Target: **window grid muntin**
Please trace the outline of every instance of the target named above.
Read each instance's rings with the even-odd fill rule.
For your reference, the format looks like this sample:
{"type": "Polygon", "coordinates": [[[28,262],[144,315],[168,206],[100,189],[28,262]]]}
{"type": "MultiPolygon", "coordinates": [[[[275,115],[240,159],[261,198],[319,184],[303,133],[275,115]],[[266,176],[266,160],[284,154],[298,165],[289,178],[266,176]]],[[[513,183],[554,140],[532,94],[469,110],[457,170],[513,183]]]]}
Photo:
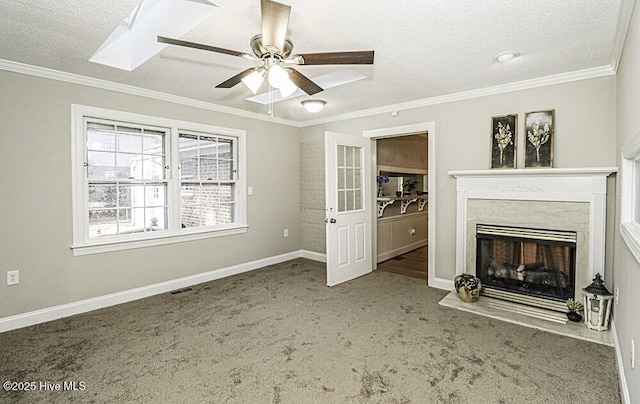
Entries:
{"type": "MultiPolygon", "coordinates": [[[[166,177],[166,152],[170,129],[87,117],[84,120],[85,150],[85,178],[87,186],[87,225],[86,230],[88,239],[95,239],[103,236],[102,231],[107,231],[106,235],[117,236],[134,233],[144,233],[152,231],[168,231],[168,181],[166,177]],[[113,156],[114,165],[112,169],[115,175],[91,176],[90,153],[101,153],[113,156]],[[141,178],[137,179],[130,175],[126,178],[119,178],[118,155],[139,156],[141,178]],[[91,190],[105,186],[113,187],[116,193],[114,205],[107,202],[107,206],[91,206],[91,190]],[[132,200],[130,206],[121,206],[122,196],[122,187],[129,187],[132,193],[134,189],[140,189],[141,202],[134,205],[132,200]],[[147,202],[148,189],[152,188],[164,188],[162,203],[147,202]],[[140,145],[138,152],[123,152],[120,142],[127,137],[140,145]],[[162,159],[145,179],[145,162],[148,156],[152,159],[162,159]],[[97,224],[91,220],[101,213],[106,213],[112,219],[97,224]],[[105,143],[102,149],[89,140],[102,133],[105,143]],[[146,152],[144,139],[156,139],[155,143],[159,145],[146,152]],[[131,226],[125,226],[126,221],[131,221],[134,217],[138,217],[138,223],[131,226]],[[160,215],[149,212],[162,210],[160,215]],[[129,215],[123,214],[130,211],[129,215]]],[[[105,165],[105,173],[109,171],[105,165]]]]}
{"type": "Polygon", "coordinates": [[[237,144],[237,138],[189,131],[179,131],[178,138],[178,152],[180,188],[180,228],[195,228],[231,224],[237,221],[237,144]],[[221,168],[221,162],[226,164],[229,178],[220,178],[221,168]],[[220,149],[222,145],[227,145],[229,149],[223,154],[230,157],[221,157],[220,149]],[[202,207],[195,213],[193,207],[202,207]],[[188,162],[190,169],[186,175],[188,162]],[[229,189],[224,194],[222,189],[229,189]],[[211,149],[215,149],[215,153],[211,153],[211,149]],[[204,191],[209,189],[209,195],[204,191]]]}
{"type": "Polygon", "coordinates": [[[346,212],[359,210],[363,210],[363,199],[364,195],[363,190],[363,180],[362,153],[362,147],[357,146],[337,145],[337,198],[338,212],[346,212]]]}

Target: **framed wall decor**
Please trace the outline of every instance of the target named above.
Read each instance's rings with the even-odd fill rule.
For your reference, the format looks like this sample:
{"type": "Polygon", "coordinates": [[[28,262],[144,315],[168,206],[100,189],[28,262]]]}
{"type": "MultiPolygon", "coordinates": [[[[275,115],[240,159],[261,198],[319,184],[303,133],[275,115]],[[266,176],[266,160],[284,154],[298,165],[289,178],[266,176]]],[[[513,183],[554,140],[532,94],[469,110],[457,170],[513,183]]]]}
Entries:
{"type": "Polygon", "coordinates": [[[492,117],[491,153],[491,168],[516,168],[516,150],[517,128],[517,114],[492,117]]]}
{"type": "Polygon", "coordinates": [[[524,166],[528,168],[532,168],[553,167],[554,115],[554,110],[541,111],[529,112],[525,114],[525,153],[524,166]]]}

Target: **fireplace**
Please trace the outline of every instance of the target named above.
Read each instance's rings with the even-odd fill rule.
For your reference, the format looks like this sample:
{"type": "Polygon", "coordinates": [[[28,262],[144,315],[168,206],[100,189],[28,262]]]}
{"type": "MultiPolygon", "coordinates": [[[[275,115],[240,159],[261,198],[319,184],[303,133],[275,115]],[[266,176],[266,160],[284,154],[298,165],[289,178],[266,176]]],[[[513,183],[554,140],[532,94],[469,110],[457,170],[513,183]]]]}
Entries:
{"type": "Polygon", "coordinates": [[[574,297],[575,289],[577,231],[571,231],[485,224],[476,224],[476,276],[482,281],[484,295],[558,311],[566,311],[565,301],[574,297]]]}
{"type": "Polygon", "coordinates": [[[487,300],[503,306],[522,306],[516,311],[542,311],[554,316],[567,309],[565,303],[568,298],[582,299],[581,289],[589,284],[596,273],[605,274],[605,228],[607,189],[607,177],[617,169],[610,167],[596,168],[569,168],[455,171],[448,173],[456,177],[456,274],[469,273],[482,278],[485,295],[508,301],[487,300]],[[531,306],[554,310],[556,313],[538,309],[531,306]]]}

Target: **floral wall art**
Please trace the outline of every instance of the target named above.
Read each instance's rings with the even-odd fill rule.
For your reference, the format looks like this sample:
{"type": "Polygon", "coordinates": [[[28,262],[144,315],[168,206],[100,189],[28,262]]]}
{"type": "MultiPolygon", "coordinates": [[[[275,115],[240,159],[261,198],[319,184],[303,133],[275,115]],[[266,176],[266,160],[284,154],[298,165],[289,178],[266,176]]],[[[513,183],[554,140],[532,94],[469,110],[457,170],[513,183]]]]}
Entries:
{"type": "Polygon", "coordinates": [[[549,167],[553,167],[553,146],[554,124],[554,110],[541,111],[529,112],[525,114],[525,153],[524,166],[534,168],[549,167]]]}
{"type": "Polygon", "coordinates": [[[491,168],[516,168],[516,149],[517,127],[517,114],[492,117],[492,139],[491,143],[492,147],[491,154],[491,168]]]}

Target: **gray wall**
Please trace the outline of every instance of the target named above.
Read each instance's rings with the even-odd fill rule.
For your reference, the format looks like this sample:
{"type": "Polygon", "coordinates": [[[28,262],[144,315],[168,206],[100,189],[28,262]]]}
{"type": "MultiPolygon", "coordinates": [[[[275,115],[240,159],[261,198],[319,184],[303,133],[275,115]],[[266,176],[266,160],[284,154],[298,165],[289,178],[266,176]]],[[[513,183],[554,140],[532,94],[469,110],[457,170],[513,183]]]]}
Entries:
{"type": "Polygon", "coordinates": [[[435,236],[438,244],[435,260],[435,274],[437,278],[452,279],[455,273],[455,208],[455,180],[447,174],[451,170],[489,169],[490,163],[491,116],[519,113],[519,122],[517,146],[518,158],[518,167],[522,167],[522,152],[524,148],[523,124],[525,112],[549,109],[555,109],[555,167],[568,168],[594,166],[614,166],[616,162],[615,133],[616,95],[615,76],[600,78],[550,86],[401,111],[397,117],[386,114],[319,125],[301,129],[301,137],[305,142],[322,141],[325,131],[333,131],[359,135],[365,130],[384,128],[434,121],[436,126],[435,141],[435,174],[436,190],[430,189],[430,201],[435,194],[437,227],[435,236]]]}
{"type": "Polygon", "coordinates": [[[20,270],[20,284],[12,287],[0,281],[0,318],[200,273],[293,251],[300,250],[300,173],[298,129],[290,127],[159,101],[57,81],[0,71],[0,205],[2,212],[0,239],[0,275],[9,270],[20,270]],[[71,103],[93,106],[247,130],[247,185],[254,186],[254,195],[247,197],[249,230],[246,234],[85,256],[74,257],[70,247],[72,242],[71,165],[71,103]],[[289,238],[283,238],[283,228],[289,228],[289,238]]]}
{"type": "MultiPolygon", "coordinates": [[[[615,305],[613,315],[624,366],[624,372],[632,403],[640,403],[640,317],[638,309],[640,308],[640,294],[637,289],[640,284],[640,265],[635,259],[627,247],[618,230],[620,221],[619,210],[620,189],[617,189],[617,195],[615,231],[614,285],[619,288],[619,303],[615,305]],[[635,356],[636,364],[635,369],[630,369],[630,342],[632,338],[635,342],[636,352],[635,356]]],[[[616,156],[620,165],[620,151],[623,144],[640,131],[640,122],[637,117],[640,109],[640,77],[637,72],[640,67],[640,15],[636,6],[623,51],[617,78],[617,133],[616,156]]]]}

